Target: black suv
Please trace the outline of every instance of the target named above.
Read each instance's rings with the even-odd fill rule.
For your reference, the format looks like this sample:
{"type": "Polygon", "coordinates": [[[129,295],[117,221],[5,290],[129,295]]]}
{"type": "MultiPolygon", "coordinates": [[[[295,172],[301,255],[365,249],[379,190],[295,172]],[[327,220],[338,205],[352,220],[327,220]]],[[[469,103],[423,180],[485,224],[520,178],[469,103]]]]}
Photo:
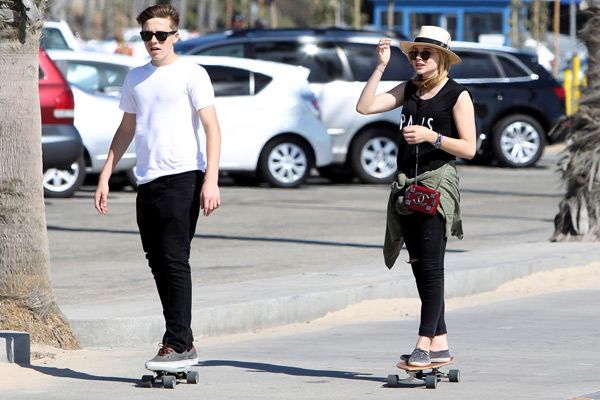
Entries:
{"type": "MultiPolygon", "coordinates": [[[[375,46],[383,32],[329,28],[325,29],[278,29],[231,31],[210,34],[177,43],[174,49],[180,54],[199,54],[254,58],[305,66],[311,70],[309,81],[319,100],[323,120],[332,138],[333,165],[319,171],[324,175],[340,181],[357,175],[363,182],[376,183],[389,181],[396,169],[396,140],[400,110],[369,116],[359,115],[355,110],[355,104],[376,63],[375,46]]],[[[452,67],[450,75],[469,89],[474,97],[479,135],[478,159],[494,159],[504,166],[521,167],[532,166],[541,156],[549,129],[564,112],[564,90],[538,62],[535,55],[503,47],[486,47],[475,43],[455,42],[452,48],[464,61],[452,67]]],[[[394,38],[390,65],[383,76],[379,89],[387,90],[412,77],[414,70],[398,47],[399,39],[394,38]]]]}

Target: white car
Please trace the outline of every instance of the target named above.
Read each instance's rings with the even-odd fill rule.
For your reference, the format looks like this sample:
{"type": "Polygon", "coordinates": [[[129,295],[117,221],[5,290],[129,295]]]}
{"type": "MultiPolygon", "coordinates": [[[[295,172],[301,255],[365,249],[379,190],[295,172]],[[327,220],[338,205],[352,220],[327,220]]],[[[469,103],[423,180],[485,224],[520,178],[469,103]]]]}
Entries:
{"type": "Polygon", "coordinates": [[[235,178],[250,172],[275,187],[297,187],[306,180],[312,167],[322,167],[331,164],[331,140],[326,128],[321,121],[317,101],[308,84],[309,69],[272,62],[238,58],[202,56],[181,56],[204,67],[210,76],[215,92],[216,99],[215,103],[222,132],[222,146],[220,169],[235,178]]]}
{"type": "MultiPolygon", "coordinates": [[[[131,68],[143,64],[143,60],[121,55],[79,51],[55,50],[47,53],[64,75],[71,87],[75,99],[74,123],[81,135],[84,147],[84,159],[65,170],[50,169],[44,173],[44,189],[58,196],[62,193],[69,193],[73,187],[79,187],[84,180],[86,172],[96,174],[100,172],[106,159],[113,136],[121,121],[122,111],[118,108],[121,89],[125,77],[131,68]]],[[[115,173],[124,173],[129,181],[134,180],[132,169],[136,164],[134,143],[132,143],[114,170],[115,173]]]]}
{"type": "Polygon", "coordinates": [[[85,46],[85,42],[75,35],[66,21],[62,20],[60,21],[44,21],[43,26],[41,40],[41,47],[47,50],[82,50],[85,46]]]}
{"type": "MultiPolygon", "coordinates": [[[[312,167],[327,166],[331,161],[331,142],[326,130],[320,119],[316,99],[310,90],[306,78],[309,72],[304,68],[270,62],[220,57],[185,57],[206,67],[215,88],[217,110],[223,138],[220,168],[236,178],[251,173],[277,187],[294,187],[304,183],[312,167]]],[[[86,165],[59,172],[64,179],[56,180],[56,171],[46,171],[48,175],[55,174],[54,179],[45,179],[45,189],[55,191],[66,190],[69,182],[73,184],[82,183],[84,169],[91,173],[99,173],[106,159],[109,146],[123,114],[118,107],[122,83],[129,69],[147,62],[138,58],[103,53],[64,51],[48,51],[49,55],[61,70],[72,87],[75,98],[75,124],[81,135],[84,144],[86,165]]],[[[133,178],[132,168],[135,164],[135,152],[132,144],[114,171],[124,173],[131,182],[133,178]]]]}

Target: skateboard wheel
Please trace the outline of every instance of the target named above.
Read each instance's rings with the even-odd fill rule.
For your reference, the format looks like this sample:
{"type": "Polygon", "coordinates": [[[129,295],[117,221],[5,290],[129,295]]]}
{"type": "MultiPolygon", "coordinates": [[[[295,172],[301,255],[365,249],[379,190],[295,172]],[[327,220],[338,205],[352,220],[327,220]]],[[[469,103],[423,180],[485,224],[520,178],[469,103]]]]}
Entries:
{"type": "Polygon", "coordinates": [[[387,378],[387,383],[389,387],[398,387],[399,383],[399,379],[398,375],[389,374],[387,378]]]}
{"type": "Polygon", "coordinates": [[[171,375],[167,375],[163,377],[163,384],[164,388],[168,388],[172,389],[175,388],[177,381],[176,377],[171,375]]]}
{"type": "Polygon", "coordinates": [[[431,376],[431,375],[425,377],[425,385],[427,389],[436,389],[437,385],[437,377],[435,376],[431,376]]]}
{"type": "Polygon", "coordinates": [[[198,384],[199,382],[199,373],[196,371],[188,371],[186,379],[187,383],[192,384],[198,384]]]}
{"type": "Polygon", "coordinates": [[[454,382],[458,383],[460,380],[460,371],[456,369],[451,369],[453,370],[449,370],[448,377],[450,382],[454,382]]]}
{"type": "Polygon", "coordinates": [[[147,388],[151,388],[154,378],[152,375],[143,375],[141,379],[141,386],[147,388]]]}

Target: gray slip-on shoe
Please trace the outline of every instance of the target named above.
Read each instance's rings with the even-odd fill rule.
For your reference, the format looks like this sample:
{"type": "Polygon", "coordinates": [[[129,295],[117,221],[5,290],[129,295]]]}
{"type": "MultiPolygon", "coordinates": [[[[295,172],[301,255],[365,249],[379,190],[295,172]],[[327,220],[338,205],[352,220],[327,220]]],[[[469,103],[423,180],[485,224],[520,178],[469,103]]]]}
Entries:
{"type": "Polygon", "coordinates": [[[447,349],[448,350],[434,351],[430,351],[429,355],[430,357],[430,361],[433,363],[438,363],[447,362],[451,361],[451,356],[449,350],[447,349]]]}
{"type": "Polygon", "coordinates": [[[415,348],[407,362],[408,366],[413,366],[422,367],[430,365],[431,363],[429,352],[419,348],[415,348]]]}
{"type": "MultiPolygon", "coordinates": [[[[430,357],[430,361],[433,363],[438,363],[447,362],[451,361],[451,356],[449,350],[442,350],[440,351],[430,351],[429,353],[430,357]]],[[[402,354],[401,357],[400,357],[402,361],[408,361],[411,355],[412,354],[402,354]]]]}

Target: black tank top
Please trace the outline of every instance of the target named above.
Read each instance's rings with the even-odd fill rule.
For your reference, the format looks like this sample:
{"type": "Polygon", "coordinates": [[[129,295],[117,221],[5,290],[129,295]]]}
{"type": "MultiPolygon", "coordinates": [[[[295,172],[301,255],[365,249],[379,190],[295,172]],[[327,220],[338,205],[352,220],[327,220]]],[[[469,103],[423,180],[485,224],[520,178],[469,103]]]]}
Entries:
{"type": "MultiPolygon", "coordinates": [[[[422,125],[442,134],[447,137],[458,138],[458,131],[455,124],[452,111],[460,94],[467,89],[450,78],[433,98],[424,101],[417,96],[418,88],[412,81],[408,81],[405,87],[404,101],[399,128],[397,164],[399,171],[404,173],[409,177],[415,177],[415,160],[416,146],[407,144],[402,134],[402,130],[405,126],[414,125],[422,125]]],[[[435,147],[429,143],[423,143],[419,145],[419,158],[418,173],[434,170],[455,159],[455,156],[435,147]]]]}

